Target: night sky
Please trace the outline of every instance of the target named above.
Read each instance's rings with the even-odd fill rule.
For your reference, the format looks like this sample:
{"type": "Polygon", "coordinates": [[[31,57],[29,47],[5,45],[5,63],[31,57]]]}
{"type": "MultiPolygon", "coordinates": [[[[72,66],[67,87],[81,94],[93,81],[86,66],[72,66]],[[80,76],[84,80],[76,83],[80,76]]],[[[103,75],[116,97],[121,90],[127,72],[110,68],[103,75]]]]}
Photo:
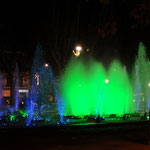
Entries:
{"type": "Polygon", "coordinates": [[[150,42],[149,38],[150,32],[150,4],[149,0],[62,0],[52,0],[48,5],[38,2],[34,5],[28,4],[23,4],[13,7],[8,7],[2,11],[0,15],[1,19],[0,24],[0,50],[2,54],[5,51],[22,52],[24,57],[32,59],[37,44],[40,43],[45,51],[46,55],[52,66],[57,66],[55,58],[56,58],[63,68],[72,55],[72,51],[75,45],[79,43],[85,48],[90,48],[90,55],[96,59],[106,64],[110,63],[112,59],[119,59],[124,64],[128,66],[132,65],[137,54],[138,46],[140,41],[144,43],[147,48],[148,56],[150,51],[150,42]]]}

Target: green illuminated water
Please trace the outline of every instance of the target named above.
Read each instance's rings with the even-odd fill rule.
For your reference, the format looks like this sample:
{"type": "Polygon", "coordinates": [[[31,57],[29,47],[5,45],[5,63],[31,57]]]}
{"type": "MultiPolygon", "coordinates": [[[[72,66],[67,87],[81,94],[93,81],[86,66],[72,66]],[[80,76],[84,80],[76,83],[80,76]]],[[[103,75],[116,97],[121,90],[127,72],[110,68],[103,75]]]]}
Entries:
{"type": "Polygon", "coordinates": [[[139,111],[144,112],[148,111],[148,110],[150,107],[150,68],[150,62],[146,54],[146,50],[145,46],[141,43],[140,42],[139,47],[138,54],[135,61],[134,69],[133,73],[134,87],[134,102],[136,106],[137,112],[139,111]]]}
{"type": "Polygon", "coordinates": [[[117,61],[115,61],[110,65],[109,70],[106,70],[101,63],[93,61],[86,62],[86,63],[80,60],[76,59],[71,61],[68,65],[61,79],[61,92],[62,100],[64,104],[64,116],[76,116],[83,117],[87,115],[93,115],[97,116],[99,114],[104,116],[112,114],[115,114],[119,116],[124,114],[129,113],[134,111],[133,94],[133,90],[129,80],[128,75],[125,68],[121,66],[121,64],[117,61]]]}
{"type": "Polygon", "coordinates": [[[106,85],[105,90],[105,103],[103,108],[104,112],[104,113],[109,114],[116,114],[120,116],[126,113],[133,111],[133,101],[132,103],[133,97],[132,86],[131,86],[126,70],[126,68],[121,66],[119,62],[118,61],[114,61],[111,65],[108,72],[109,83],[106,85]]]}
{"type": "Polygon", "coordinates": [[[95,115],[101,114],[102,112],[102,108],[104,100],[105,90],[106,82],[105,84],[106,76],[106,72],[103,66],[102,65],[102,64],[95,62],[90,62],[90,66],[88,72],[89,85],[88,83],[89,90],[88,93],[90,109],[90,114],[95,115]]]}
{"type": "Polygon", "coordinates": [[[86,115],[88,114],[90,110],[89,107],[89,100],[90,98],[88,97],[89,93],[88,93],[90,89],[89,88],[88,83],[89,85],[87,78],[88,80],[88,75],[86,72],[86,68],[85,68],[83,63],[79,61],[72,61],[68,66],[66,71],[62,79],[62,89],[64,104],[65,102],[64,107],[65,115],[73,115],[77,116],[86,115]]]}

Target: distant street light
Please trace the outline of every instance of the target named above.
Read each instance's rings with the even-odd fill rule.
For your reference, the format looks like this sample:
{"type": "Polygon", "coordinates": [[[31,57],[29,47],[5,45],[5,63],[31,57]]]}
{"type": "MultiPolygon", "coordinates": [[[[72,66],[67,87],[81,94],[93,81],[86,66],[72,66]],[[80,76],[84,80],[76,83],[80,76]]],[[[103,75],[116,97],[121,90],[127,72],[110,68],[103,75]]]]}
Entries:
{"type": "Polygon", "coordinates": [[[49,66],[46,62],[45,67],[47,68],[49,66]]]}

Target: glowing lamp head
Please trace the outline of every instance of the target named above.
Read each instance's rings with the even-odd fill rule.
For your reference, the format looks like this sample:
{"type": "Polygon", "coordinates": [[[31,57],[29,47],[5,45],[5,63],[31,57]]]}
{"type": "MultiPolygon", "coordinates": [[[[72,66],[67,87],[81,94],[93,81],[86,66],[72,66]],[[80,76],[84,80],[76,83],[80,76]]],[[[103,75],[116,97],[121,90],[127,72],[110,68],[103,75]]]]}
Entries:
{"type": "Polygon", "coordinates": [[[148,83],[149,88],[150,87],[150,83],[148,83]]]}
{"type": "Polygon", "coordinates": [[[81,51],[82,49],[82,47],[80,46],[76,46],[76,51],[81,51]]]}
{"type": "Polygon", "coordinates": [[[109,80],[107,79],[106,78],[105,83],[109,83],[109,80]]]}
{"type": "Polygon", "coordinates": [[[49,66],[46,62],[45,67],[47,68],[49,66]]]}

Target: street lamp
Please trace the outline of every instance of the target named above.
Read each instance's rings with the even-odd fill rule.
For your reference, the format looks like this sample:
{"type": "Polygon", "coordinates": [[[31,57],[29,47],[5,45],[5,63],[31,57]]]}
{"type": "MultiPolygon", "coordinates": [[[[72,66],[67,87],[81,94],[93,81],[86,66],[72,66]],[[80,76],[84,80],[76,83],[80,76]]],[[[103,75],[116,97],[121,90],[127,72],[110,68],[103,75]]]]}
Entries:
{"type": "Polygon", "coordinates": [[[76,46],[76,51],[81,51],[82,49],[82,47],[80,46],[76,46]]]}
{"type": "Polygon", "coordinates": [[[76,49],[72,51],[75,56],[78,57],[80,56],[82,49],[83,48],[79,45],[74,48],[76,49]]]}

